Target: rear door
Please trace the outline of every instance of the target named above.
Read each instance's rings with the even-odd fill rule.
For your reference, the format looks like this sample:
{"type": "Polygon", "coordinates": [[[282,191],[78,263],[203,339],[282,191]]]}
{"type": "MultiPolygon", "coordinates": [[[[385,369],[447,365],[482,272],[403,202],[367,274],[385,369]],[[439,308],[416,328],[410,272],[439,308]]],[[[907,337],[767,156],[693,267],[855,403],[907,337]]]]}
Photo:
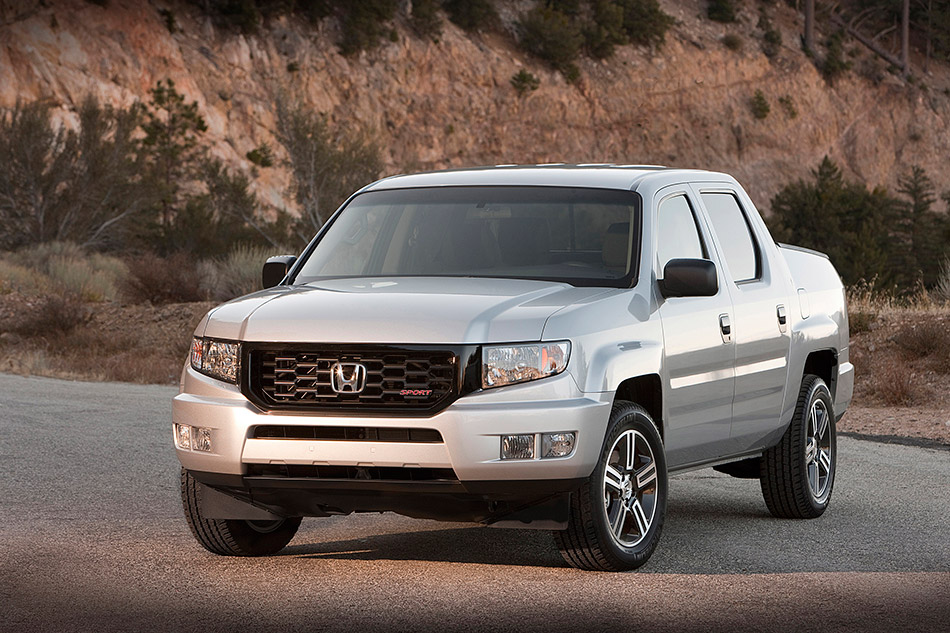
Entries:
{"type": "Polygon", "coordinates": [[[771,239],[747,198],[723,183],[707,185],[693,185],[709,220],[718,252],[725,268],[734,311],[733,330],[736,358],[731,451],[735,453],[753,449],[780,425],[788,367],[789,340],[787,283],[778,270],[773,270],[763,248],[766,240],[771,239]]]}
{"type": "MultiPolygon", "coordinates": [[[[720,289],[716,297],[657,297],[663,331],[665,358],[663,377],[669,388],[664,403],[666,411],[665,447],[670,468],[711,460],[726,453],[729,442],[735,381],[735,351],[733,343],[722,334],[721,324],[732,319],[732,302],[720,271],[720,289]]],[[[662,278],[665,265],[671,258],[690,258],[715,259],[706,227],[699,217],[696,197],[687,184],[660,189],[655,198],[656,243],[656,278],[662,278]]]]}

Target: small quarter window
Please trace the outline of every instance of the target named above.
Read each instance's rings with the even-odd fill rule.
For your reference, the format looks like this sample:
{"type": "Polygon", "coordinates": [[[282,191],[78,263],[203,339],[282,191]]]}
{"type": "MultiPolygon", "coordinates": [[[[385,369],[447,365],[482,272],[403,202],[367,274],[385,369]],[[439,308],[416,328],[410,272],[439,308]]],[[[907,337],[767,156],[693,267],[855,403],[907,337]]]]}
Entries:
{"type": "Polygon", "coordinates": [[[657,252],[660,274],[671,259],[682,258],[705,258],[705,253],[692,210],[686,197],[682,195],[676,195],[661,202],[658,211],[658,233],[657,252]]]}
{"type": "Polygon", "coordinates": [[[723,249],[723,256],[735,282],[755,280],[760,277],[759,251],[753,237],[747,220],[735,196],[727,193],[702,193],[702,199],[707,209],[712,226],[723,249]]]}

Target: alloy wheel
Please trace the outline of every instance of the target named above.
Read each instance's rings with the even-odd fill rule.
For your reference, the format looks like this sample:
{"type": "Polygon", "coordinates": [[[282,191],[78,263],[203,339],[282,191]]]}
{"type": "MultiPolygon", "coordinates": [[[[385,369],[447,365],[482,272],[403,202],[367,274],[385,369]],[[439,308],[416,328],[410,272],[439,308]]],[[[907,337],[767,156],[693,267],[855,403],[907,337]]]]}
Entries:
{"type": "Polygon", "coordinates": [[[604,473],[603,497],[609,530],[613,538],[623,547],[635,547],[646,537],[656,513],[657,493],[657,467],[653,452],[645,437],[637,430],[628,430],[618,436],[609,454],[604,473]]]}
{"type": "Polygon", "coordinates": [[[829,486],[833,456],[831,446],[830,420],[828,411],[824,402],[816,397],[811,406],[806,429],[805,461],[810,491],[815,499],[820,501],[826,493],[829,486]]]}

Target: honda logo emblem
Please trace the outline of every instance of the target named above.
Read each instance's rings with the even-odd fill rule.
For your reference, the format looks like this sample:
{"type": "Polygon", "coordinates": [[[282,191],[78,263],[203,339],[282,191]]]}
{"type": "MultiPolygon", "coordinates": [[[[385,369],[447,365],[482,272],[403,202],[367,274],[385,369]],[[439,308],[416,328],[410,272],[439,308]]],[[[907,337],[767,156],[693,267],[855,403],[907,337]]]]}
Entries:
{"type": "Polygon", "coordinates": [[[334,392],[339,393],[359,393],[363,390],[366,380],[366,369],[364,365],[357,363],[346,363],[336,362],[331,367],[331,387],[334,392]]]}

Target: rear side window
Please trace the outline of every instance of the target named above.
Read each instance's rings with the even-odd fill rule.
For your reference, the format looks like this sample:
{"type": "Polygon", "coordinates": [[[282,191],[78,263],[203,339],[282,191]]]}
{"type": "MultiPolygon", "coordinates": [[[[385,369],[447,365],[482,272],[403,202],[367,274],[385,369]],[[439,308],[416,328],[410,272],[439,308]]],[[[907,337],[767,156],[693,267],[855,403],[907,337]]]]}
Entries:
{"type": "Polygon", "coordinates": [[[661,274],[669,260],[677,258],[705,258],[705,253],[692,210],[686,197],[682,195],[676,195],[661,202],[658,209],[658,231],[657,254],[661,274]]]}
{"type": "Polygon", "coordinates": [[[735,196],[727,193],[702,193],[702,198],[707,210],[714,230],[723,249],[724,257],[735,282],[748,281],[758,279],[760,275],[759,251],[753,237],[747,220],[735,196]]]}

